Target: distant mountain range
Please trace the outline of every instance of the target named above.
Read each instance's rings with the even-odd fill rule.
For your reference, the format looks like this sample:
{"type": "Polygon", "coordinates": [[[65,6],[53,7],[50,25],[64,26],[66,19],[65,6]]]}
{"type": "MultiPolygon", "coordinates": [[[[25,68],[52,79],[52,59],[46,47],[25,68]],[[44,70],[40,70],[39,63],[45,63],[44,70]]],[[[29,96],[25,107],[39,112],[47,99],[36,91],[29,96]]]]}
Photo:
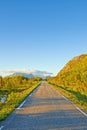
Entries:
{"type": "Polygon", "coordinates": [[[52,75],[53,74],[45,71],[33,70],[27,69],[23,69],[21,70],[11,70],[5,71],[6,75],[10,76],[21,75],[22,75],[29,78],[36,77],[42,77],[40,78],[51,77],[52,75]]]}

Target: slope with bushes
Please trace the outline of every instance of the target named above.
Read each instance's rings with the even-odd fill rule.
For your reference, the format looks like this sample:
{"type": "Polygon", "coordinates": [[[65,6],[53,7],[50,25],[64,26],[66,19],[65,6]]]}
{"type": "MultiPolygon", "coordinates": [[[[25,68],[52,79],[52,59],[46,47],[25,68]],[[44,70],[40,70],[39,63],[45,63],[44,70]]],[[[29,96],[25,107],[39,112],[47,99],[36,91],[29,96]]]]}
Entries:
{"type": "Polygon", "coordinates": [[[27,96],[40,84],[41,80],[41,78],[37,77],[39,78],[31,78],[29,79],[25,77],[21,76],[13,76],[9,77],[9,76],[4,78],[0,77],[1,80],[0,81],[1,82],[0,85],[0,96],[3,100],[5,96],[6,100],[5,98],[6,101],[0,100],[0,120],[3,120],[4,119],[17,107],[26,97],[27,96]]]}
{"type": "Polygon", "coordinates": [[[82,106],[86,108],[87,110],[87,54],[84,54],[76,57],[75,57],[66,64],[63,69],[59,72],[57,76],[53,78],[49,78],[47,79],[50,83],[55,85],[61,89],[64,95],[65,94],[69,96],[67,97],[73,98],[71,99],[78,103],[82,106]]]}

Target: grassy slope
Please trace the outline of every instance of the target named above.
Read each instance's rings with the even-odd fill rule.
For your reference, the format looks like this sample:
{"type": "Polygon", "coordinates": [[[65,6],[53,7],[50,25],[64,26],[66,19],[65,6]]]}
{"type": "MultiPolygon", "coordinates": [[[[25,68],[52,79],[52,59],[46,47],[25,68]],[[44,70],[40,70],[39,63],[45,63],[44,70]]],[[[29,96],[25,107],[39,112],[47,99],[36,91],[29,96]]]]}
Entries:
{"type": "Polygon", "coordinates": [[[67,63],[64,68],[60,71],[56,77],[50,79],[50,77],[48,80],[50,83],[55,85],[57,89],[58,89],[66,96],[72,100],[76,103],[80,104],[83,108],[87,109],[87,54],[83,54],[85,55],[81,55],[74,58],[67,63]]]}
{"type": "Polygon", "coordinates": [[[4,120],[18,105],[33,91],[37,86],[38,88],[38,84],[39,85],[41,81],[33,81],[32,85],[32,87],[30,83],[28,86],[21,86],[17,89],[16,87],[16,91],[11,91],[8,95],[7,101],[4,103],[0,102],[0,120],[4,120]]]}

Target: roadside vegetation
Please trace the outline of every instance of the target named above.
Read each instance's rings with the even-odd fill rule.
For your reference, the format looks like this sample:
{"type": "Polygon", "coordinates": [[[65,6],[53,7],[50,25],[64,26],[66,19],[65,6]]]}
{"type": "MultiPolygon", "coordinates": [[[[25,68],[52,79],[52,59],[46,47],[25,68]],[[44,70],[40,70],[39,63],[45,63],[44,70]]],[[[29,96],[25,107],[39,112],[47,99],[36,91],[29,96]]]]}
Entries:
{"type": "Polygon", "coordinates": [[[6,77],[4,78],[0,77],[0,120],[4,120],[19,104],[35,89],[40,83],[41,82],[41,78],[37,77],[38,78],[29,78],[29,79],[22,76],[9,76],[11,77],[6,77]]]}
{"type": "Polygon", "coordinates": [[[77,104],[79,105],[86,110],[87,110],[87,54],[83,54],[85,55],[81,55],[74,58],[67,63],[64,68],[60,71],[56,77],[51,78],[47,78],[47,81],[53,85],[54,85],[56,89],[58,89],[61,93],[69,98],[77,104]]]}

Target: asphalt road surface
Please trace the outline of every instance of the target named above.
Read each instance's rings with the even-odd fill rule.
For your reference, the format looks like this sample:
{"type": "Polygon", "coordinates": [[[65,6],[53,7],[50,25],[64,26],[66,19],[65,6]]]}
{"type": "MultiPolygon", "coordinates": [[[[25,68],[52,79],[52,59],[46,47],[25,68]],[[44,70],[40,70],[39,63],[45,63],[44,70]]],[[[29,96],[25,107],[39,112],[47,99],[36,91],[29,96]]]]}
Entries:
{"type": "Polygon", "coordinates": [[[70,101],[66,98],[64,97],[58,92],[50,85],[48,85],[44,80],[39,87],[20,105],[5,121],[1,123],[0,130],[87,130],[87,115],[84,113],[78,108],[70,101]]]}

